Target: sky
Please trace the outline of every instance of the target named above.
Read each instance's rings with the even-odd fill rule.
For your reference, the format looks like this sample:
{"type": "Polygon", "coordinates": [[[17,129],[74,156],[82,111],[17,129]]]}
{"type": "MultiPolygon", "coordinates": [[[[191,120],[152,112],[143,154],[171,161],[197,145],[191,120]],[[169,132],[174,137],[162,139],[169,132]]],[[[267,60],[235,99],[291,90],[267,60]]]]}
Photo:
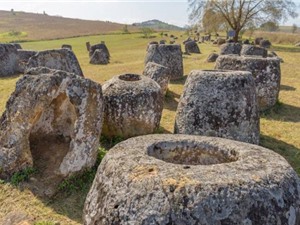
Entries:
{"type": "MultiPolygon", "coordinates": [[[[157,19],[172,24],[177,25],[182,27],[189,24],[188,15],[188,5],[187,0],[86,0],[88,1],[80,0],[12,0],[0,0],[0,10],[10,10],[40,13],[44,11],[49,15],[57,15],[65,17],[95,20],[109,21],[130,24],[137,22],[141,22],[153,19],[157,19]]],[[[284,23],[287,25],[297,24],[300,27],[300,15],[298,18],[289,20],[284,23]]],[[[299,15],[300,13],[300,0],[296,0],[298,7],[299,15]]]]}

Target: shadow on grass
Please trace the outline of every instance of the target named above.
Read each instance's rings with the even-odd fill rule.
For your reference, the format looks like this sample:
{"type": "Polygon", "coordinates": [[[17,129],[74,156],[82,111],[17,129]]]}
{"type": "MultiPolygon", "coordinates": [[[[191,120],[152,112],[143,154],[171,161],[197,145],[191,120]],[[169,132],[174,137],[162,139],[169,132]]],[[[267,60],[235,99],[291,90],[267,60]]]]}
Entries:
{"type": "Polygon", "coordinates": [[[184,84],[188,76],[189,75],[184,75],[183,77],[179,79],[173,80],[170,81],[171,84],[184,84]]]}
{"type": "Polygon", "coordinates": [[[164,128],[165,127],[160,126],[156,131],[155,134],[172,134],[172,133],[164,128]]]}
{"type": "Polygon", "coordinates": [[[287,91],[294,91],[297,89],[291,86],[285,85],[284,85],[280,85],[280,90],[287,91]]]}
{"type": "Polygon", "coordinates": [[[165,97],[164,102],[164,108],[172,111],[176,111],[177,110],[178,102],[180,97],[181,96],[176,93],[172,91],[168,90],[165,97]]]}
{"type": "Polygon", "coordinates": [[[289,122],[300,122],[300,107],[298,107],[282,103],[276,103],[276,105],[270,109],[269,109],[264,112],[262,112],[260,116],[265,119],[269,120],[273,120],[289,122]]]}
{"type": "Polygon", "coordinates": [[[297,173],[299,176],[300,174],[300,149],[296,147],[295,146],[279,140],[273,138],[265,135],[261,135],[260,138],[260,145],[267,148],[272,150],[281,155],[288,161],[297,173]]]}

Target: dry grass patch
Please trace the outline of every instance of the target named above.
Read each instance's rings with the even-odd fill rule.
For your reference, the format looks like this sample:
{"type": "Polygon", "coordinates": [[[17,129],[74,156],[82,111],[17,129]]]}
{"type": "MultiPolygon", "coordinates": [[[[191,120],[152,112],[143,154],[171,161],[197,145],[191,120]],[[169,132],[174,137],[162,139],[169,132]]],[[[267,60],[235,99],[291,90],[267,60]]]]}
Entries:
{"type": "MultiPolygon", "coordinates": [[[[271,32],[255,31],[253,35],[251,36],[256,37],[262,37],[271,41],[271,43],[282,44],[287,44],[287,45],[291,43],[295,44],[299,42],[300,42],[300,35],[299,33],[295,33],[277,32],[271,32]]],[[[246,33],[247,35],[247,32],[246,33]]]]}
{"type": "MultiPolygon", "coordinates": [[[[50,16],[42,14],[32,13],[28,13],[16,11],[14,13],[7,11],[0,10],[0,42],[4,42],[22,40],[28,40],[57,39],[62,38],[83,36],[99,34],[103,34],[115,32],[121,32],[125,24],[120,24],[111,22],[97,21],[77,19],[66,18],[58,16],[50,16]]],[[[138,27],[128,26],[128,29],[130,32],[138,30],[138,27]]]]}

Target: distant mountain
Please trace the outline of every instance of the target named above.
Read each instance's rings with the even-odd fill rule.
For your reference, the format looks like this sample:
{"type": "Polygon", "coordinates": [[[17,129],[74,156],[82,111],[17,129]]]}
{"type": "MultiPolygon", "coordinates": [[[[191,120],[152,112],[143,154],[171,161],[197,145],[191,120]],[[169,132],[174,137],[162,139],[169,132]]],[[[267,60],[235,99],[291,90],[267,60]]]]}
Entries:
{"type": "Polygon", "coordinates": [[[153,29],[168,30],[184,30],[184,28],[170,24],[157,20],[153,19],[155,20],[151,20],[139,23],[133,23],[132,26],[143,27],[148,27],[153,29]]]}

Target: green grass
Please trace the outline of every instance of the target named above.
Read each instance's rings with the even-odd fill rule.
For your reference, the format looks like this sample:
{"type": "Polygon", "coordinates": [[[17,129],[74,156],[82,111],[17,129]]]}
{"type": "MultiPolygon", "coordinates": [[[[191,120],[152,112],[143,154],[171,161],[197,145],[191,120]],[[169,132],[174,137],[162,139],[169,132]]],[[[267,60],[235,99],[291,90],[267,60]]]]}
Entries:
{"type": "Polygon", "coordinates": [[[28,181],[31,175],[37,172],[35,168],[28,167],[21,171],[17,172],[14,174],[12,176],[10,180],[11,183],[15,186],[19,185],[19,183],[26,181],[28,181]]]}
{"type": "Polygon", "coordinates": [[[8,32],[0,33],[0,38],[1,42],[11,42],[13,41],[18,42],[16,41],[21,40],[25,38],[26,36],[27,38],[27,32],[15,31],[12,31],[8,32]]]}
{"type": "MultiPolygon", "coordinates": [[[[144,60],[146,53],[147,43],[154,40],[161,40],[159,33],[155,34],[157,38],[147,39],[141,38],[142,34],[135,34],[91,36],[49,41],[26,42],[22,44],[24,49],[42,50],[47,49],[58,48],[63,44],[71,44],[79,60],[81,66],[86,77],[102,84],[113,76],[123,73],[142,73],[144,66],[144,60]],[[88,53],[85,46],[85,42],[90,41],[92,45],[101,41],[105,41],[110,51],[111,57],[111,63],[108,65],[90,65],[89,60],[88,53]]],[[[261,145],[271,149],[277,152],[287,159],[296,171],[300,174],[300,102],[299,98],[300,94],[300,66],[299,62],[300,53],[291,45],[275,45],[274,49],[278,51],[278,55],[284,59],[282,66],[281,90],[279,98],[279,103],[272,109],[261,116],[261,145]]],[[[37,198],[29,190],[22,190],[9,183],[0,182],[0,221],[3,216],[12,211],[17,210],[21,210],[26,212],[34,217],[36,221],[57,221],[63,224],[82,224],[82,211],[85,198],[96,170],[83,173],[83,177],[74,177],[62,184],[61,191],[52,199],[37,198]]],[[[206,63],[205,60],[210,53],[214,51],[218,52],[219,48],[208,43],[206,44],[200,44],[201,54],[184,55],[184,72],[185,76],[180,80],[171,82],[165,100],[160,129],[156,132],[161,133],[172,133],[174,124],[177,105],[181,94],[185,80],[190,71],[194,69],[214,69],[214,63],[206,63]]],[[[5,108],[5,103],[14,89],[18,77],[11,78],[0,78],[0,112],[3,112],[5,108]]],[[[101,138],[103,148],[100,149],[98,162],[105,154],[106,150],[123,139],[111,140],[101,138]]],[[[171,32],[168,34],[174,34],[180,38],[176,43],[181,43],[186,36],[180,37],[184,32],[171,32]]]]}

